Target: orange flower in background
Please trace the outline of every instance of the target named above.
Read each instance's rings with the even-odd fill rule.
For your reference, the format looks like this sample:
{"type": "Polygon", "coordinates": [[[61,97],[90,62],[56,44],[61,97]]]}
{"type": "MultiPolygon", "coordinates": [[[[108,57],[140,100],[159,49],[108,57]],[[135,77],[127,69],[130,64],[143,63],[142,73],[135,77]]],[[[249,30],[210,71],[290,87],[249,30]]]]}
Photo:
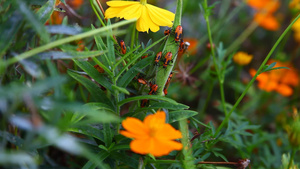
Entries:
{"type": "Polygon", "coordinates": [[[254,15],[254,19],[259,25],[267,30],[274,31],[278,30],[280,26],[278,21],[277,20],[272,14],[258,13],[254,15]]]}
{"type": "Polygon", "coordinates": [[[169,124],[165,123],[166,115],[164,111],[157,111],[156,114],[149,115],[145,118],[143,122],[136,118],[131,117],[127,117],[122,123],[123,127],[127,130],[120,131],[120,134],[130,138],[135,139],[130,143],[130,147],[133,152],[140,154],[151,154],[155,156],[159,156],[168,155],[171,151],[176,150],[181,150],[183,146],[181,143],[174,141],[174,139],[182,138],[181,132],[175,129],[169,124]]]}
{"type": "Polygon", "coordinates": [[[197,52],[198,39],[194,38],[183,38],[184,41],[189,43],[190,44],[188,48],[188,53],[192,55],[195,55],[197,52]]]}
{"type": "MultiPolygon", "coordinates": [[[[274,68],[279,67],[287,67],[291,69],[281,69],[273,70],[259,74],[256,79],[258,82],[258,86],[259,88],[268,92],[275,91],[279,93],[284,96],[290,96],[294,93],[293,92],[292,86],[297,86],[299,83],[299,79],[298,74],[296,69],[294,69],[290,62],[283,62],[285,63],[275,60],[270,60],[268,63],[270,64],[274,62],[278,63],[274,66],[274,68]]],[[[252,77],[256,74],[256,70],[252,69],[249,71],[252,76],[252,77]]]]}
{"type": "Polygon", "coordinates": [[[266,29],[266,30],[275,31],[279,29],[280,25],[278,21],[273,15],[273,14],[280,6],[280,4],[278,0],[248,0],[246,3],[257,11],[255,15],[254,16],[254,21],[258,23],[258,25],[266,29]]]}
{"type": "Polygon", "coordinates": [[[238,64],[242,66],[249,64],[252,60],[253,59],[253,55],[250,55],[245,52],[239,51],[241,52],[237,52],[233,57],[233,61],[238,64]]]}
{"type": "Polygon", "coordinates": [[[82,3],[83,5],[83,0],[66,0],[66,3],[72,7],[74,9],[79,9],[77,8],[81,7],[82,3]]]}

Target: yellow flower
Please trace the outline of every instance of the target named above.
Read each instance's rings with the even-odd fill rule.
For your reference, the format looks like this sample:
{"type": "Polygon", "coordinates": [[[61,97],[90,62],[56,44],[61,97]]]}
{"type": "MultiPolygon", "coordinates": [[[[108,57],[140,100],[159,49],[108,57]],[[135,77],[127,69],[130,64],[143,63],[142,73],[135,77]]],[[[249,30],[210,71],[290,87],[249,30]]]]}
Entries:
{"type": "Polygon", "coordinates": [[[233,61],[238,64],[242,66],[246,65],[250,63],[253,57],[253,55],[250,55],[244,52],[240,51],[241,52],[237,52],[233,57],[233,61]]]}
{"type": "Polygon", "coordinates": [[[122,123],[123,127],[127,130],[120,131],[120,134],[130,138],[135,139],[130,143],[130,147],[133,152],[141,154],[151,154],[155,156],[159,156],[168,155],[171,151],[176,150],[182,150],[182,144],[172,140],[182,138],[182,135],[180,131],[175,129],[169,124],[165,123],[166,115],[164,111],[157,111],[156,114],[149,115],[145,118],[143,122],[138,119],[131,117],[127,117],[122,123]]]}
{"type": "Polygon", "coordinates": [[[169,11],[157,7],[149,4],[147,4],[147,0],[141,0],[140,2],[130,1],[111,1],[107,2],[107,5],[110,6],[105,12],[105,17],[108,18],[112,18],[116,17],[123,18],[127,20],[135,18],[137,19],[136,25],[136,29],[141,32],[147,32],[148,34],[149,28],[152,32],[156,32],[159,30],[159,26],[166,26],[171,27],[173,23],[171,22],[174,20],[175,14],[169,11]]]}

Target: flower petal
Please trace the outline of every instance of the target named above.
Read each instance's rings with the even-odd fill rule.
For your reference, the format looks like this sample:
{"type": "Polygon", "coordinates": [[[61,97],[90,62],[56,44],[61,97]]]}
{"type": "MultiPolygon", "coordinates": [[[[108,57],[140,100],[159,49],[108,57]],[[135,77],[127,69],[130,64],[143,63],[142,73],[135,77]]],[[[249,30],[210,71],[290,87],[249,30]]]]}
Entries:
{"type": "Polygon", "coordinates": [[[105,18],[112,18],[117,17],[120,12],[123,8],[124,7],[109,7],[105,12],[105,18]]]}
{"type": "Polygon", "coordinates": [[[123,119],[122,126],[128,131],[126,132],[123,131],[119,133],[122,134],[127,137],[128,136],[132,138],[147,138],[149,135],[149,131],[147,127],[138,119],[131,117],[127,117],[124,121],[123,119]]]}
{"type": "Polygon", "coordinates": [[[139,19],[137,20],[136,27],[138,31],[143,32],[147,32],[148,34],[149,29],[153,32],[157,32],[159,30],[159,26],[154,23],[151,19],[149,15],[145,6],[143,4],[141,7],[141,15],[139,19]]]}
{"type": "Polygon", "coordinates": [[[180,131],[175,129],[169,124],[164,124],[162,128],[156,132],[155,137],[160,139],[167,140],[172,140],[180,138],[182,138],[182,135],[180,131]]]}
{"type": "Polygon", "coordinates": [[[164,111],[158,111],[154,114],[149,115],[144,119],[144,123],[146,126],[159,125],[165,124],[166,115],[164,111]]]}
{"type": "Polygon", "coordinates": [[[130,1],[109,1],[107,2],[106,2],[108,6],[115,7],[124,7],[132,5],[140,4],[140,2],[130,1]]]}
{"type": "Polygon", "coordinates": [[[165,140],[155,139],[153,141],[153,147],[150,151],[151,154],[155,156],[159,156],[168,155],[171,151],[176,150],[181,150],[182,148],[182,144],[178,142],[169,140],[165,140]]]}
{"type": "Polygon", "coordinates": [[[182,144],[175,141],[163,141],[156,139],[141,139],[139,140],[134,140],[130,143],[130,147],[133,152],[141,154],[149,154],[149,153],[155,156],[159,156],[168,155],[171,151],[176,150],[181,150],[182,148],[182,144]]]}
{"type": "Polygon", "coordinates": [[[147,4],[146,6],[148,10],[149,14],[150,17],[152,21],[156,24],[160,26],[167,26],[171,27],[173,25],[172,21],[174,20],[175,14],[171,12],[164,9],[153,6],[154,5],[147,4]]]}
{"type": "Polygon", "coordinates": [[[142,10],[141,11],[141,6],[144,6],[139,3],[138,4],[134,4],[123,8],[119,13],[117,17],[123,18],[127,20],[135,18],[137,19],[140,18],[142,10]]]}
{"type": "Polygon", "coordinates": [[[290,86],[283,84],[281,84],[277,86],[276,91],[282,95],[285,96],[291,96],[293,94],[293,90],[290,86]]]}

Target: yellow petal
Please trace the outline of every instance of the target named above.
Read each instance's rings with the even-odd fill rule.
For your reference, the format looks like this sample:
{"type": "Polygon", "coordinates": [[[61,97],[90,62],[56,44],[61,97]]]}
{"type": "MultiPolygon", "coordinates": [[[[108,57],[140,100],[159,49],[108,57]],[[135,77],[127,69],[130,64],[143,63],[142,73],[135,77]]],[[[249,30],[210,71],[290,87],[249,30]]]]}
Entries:
{"type": "Polygon", "coordinates": [[[140,18],[142,10],[141,11],[141,6],[143,6],[139,3],[137,4],[131,5],[126,7],[121,10],[117,16],[118,17],[123,18],[127,20],[135,18],[137,19],[140,18]]]}
{"type": "Polygon", "coordinates": [[[107,2],[106,2],[108,6],[115,7],[124,7],[132,5],[140,4],[140,2],[128,1],[109,1],[107,2]]]}
{"type": "Polygon", "coordinates": [[[108,8],[105,12],[105,18],[112,18],[117,17],[120,12],[123,8],[124,7],[112,7],[108,8]]]}
{"type": "Polygon", "coordinates": [[[147,4],[146,6],[148,10],[151,20],[156,24],[160,26],[167,26],[171,27],[172,25],[172,21],[174,20],[175,14],[172,13],[172,12],[156,7],[152,5],[147,4]]]}
{"type": "MultiPolygon", "coordinates": [[[[139,119],[131,117],[127,117],[124,121],[123,119],[122,125],[127,131],[128,132],[132,134],[130,136],[133,138],[143,138],[148,136],[149,131],[148,129],[139,119]]],[[[124,136],[128,135],[128,133],[124,133],[127,134],[124,136]]]]}
{"type": "Polygon", "coordinates": [[[150,28],[152,32],[157,32],[159,30],[159,26],[154,23],[151,19],[149,15],[145,6],[143,4],[141,7],[141,15],[139,19],[137,20],[136,27],[138,31],[143,32],[147,32],[147,34],[150,28]]]}

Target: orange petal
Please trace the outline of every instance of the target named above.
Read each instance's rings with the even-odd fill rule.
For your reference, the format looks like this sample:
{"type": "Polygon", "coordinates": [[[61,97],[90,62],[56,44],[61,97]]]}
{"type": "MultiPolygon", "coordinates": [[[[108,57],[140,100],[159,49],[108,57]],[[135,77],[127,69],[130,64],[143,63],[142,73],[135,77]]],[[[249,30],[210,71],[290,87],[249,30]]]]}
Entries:
{"type": "Polygon", "coordinates": [[[259,25],[267,30],[274,31],[278,30],[279,28],[279,24],[276,18],[270,14],[257,13],[254,17],[254,19],[259,25]]]}
{"type": "Polygon", "coordinates": [[[290,86],[283,84],[279,85],[278,85],[276,89],[276,91],[282,95],[288,97],[286,96],[291,96],[293,94],[293,90],[290,86]]]}
{"type": "Polygon", "coordinates": [[[131,117],[127,117],[124,121],[123,119],[122,126],[128,131],[126,132],[122,132],[125,136],[129,136],[133,138],[144,138],[149,136],[149,131],[147,127],[139,119],[131,117]]]}
{"type": "Polygon", "coordinates": [[[182,138],[182,135],[180,131],[175,129],[169,124],[164,124],[162,128],[158,131],[156,132],[155,137],[165,140],[172,140],[180,138],[182,138]]]}
{"type": "Polygon", "coordinates": [[[182,148],[182,144],[175,141],[162,141],[158,139],[153,139],[148,139],[147,140],[143,139],[139,140],[134,140],[130,143],[130,147],[133,152],[141,154],[149,154],[149,153],[155,156],[159,156],[168,155],[171,151],[176,150],[181,150],[182,148]]]}
{"type": "Polygon", "coordinates": [[[147,126],[160,125],[165,124],[166,115],[164,111],[158,111],[154,114],[148,115],[144,120],[144,124],[147,126]]]}
{"type": "Polygon", "coordinates": [[[154,139],[153,144],[154,142],[153,149],[151,149],[150,153],[154,155],[155,156],[160,157],[158,156],[168,155],[171,151],[176,150],[181,150],[182,148],[182,144],[178,142],[169,140],[154,139]]]}

